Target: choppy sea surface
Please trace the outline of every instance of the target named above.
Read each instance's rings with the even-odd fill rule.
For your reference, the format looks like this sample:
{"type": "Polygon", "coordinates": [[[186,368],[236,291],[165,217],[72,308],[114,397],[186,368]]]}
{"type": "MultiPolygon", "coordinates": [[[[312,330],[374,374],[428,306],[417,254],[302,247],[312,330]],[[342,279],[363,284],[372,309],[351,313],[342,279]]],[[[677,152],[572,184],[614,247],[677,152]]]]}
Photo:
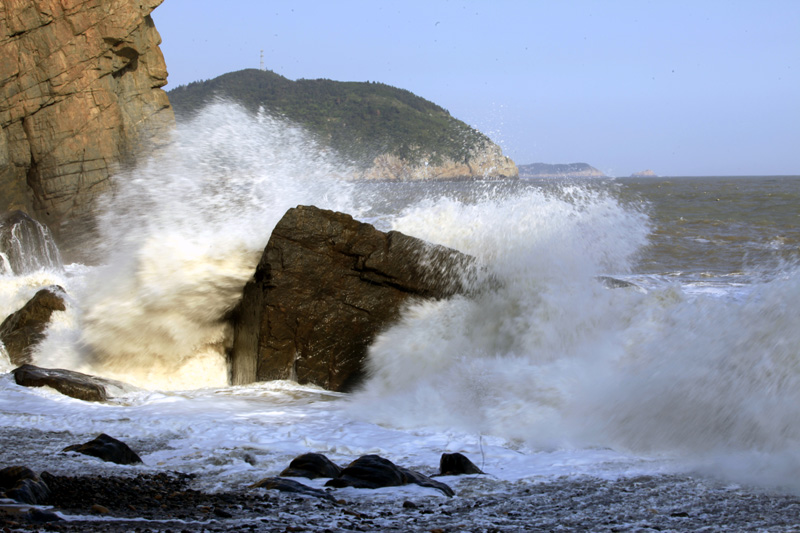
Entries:
{"type": "MultiPolygon", "coordinates": [[[[61,448],[106,433],[129,443],[141,455],[145,465],[113,468],[132,473],[169,470],[196,474],[199,489],[234,490],[280,472],[294,456],[310,451],[324,453],[341,465],[370,452],[428,474],[436,471],[441,452],[464,452],[495,481],[476,485],[450,480],[458,493],[498,495],[509,487],[536,487],[586,478],[611,481],[678,474],[792,494],[800,490],[800,269],[800,177],[612,178],[592,181],[522,180],[511,182],[357,183],[346,181],[347,164],[318,148],[303,132],[268,116],[252,117],[236,107],[218,104],[178,130],[172,143],[140,168],[118,178],[116,191],[104,201],[102,266],[74,265],[0,274],[0,318],[16,311],[41,287],[59,283],[68,293],[68,311],[58,313],[33,361],[43,367],[63,367],[117,379],[131,384],[106,404],[84,403],[45,389],[21,388],[14,383],[6,353],[0,356],[0,436],[47,433],[35,446],[4,446],[0,465],[21,464],[54,472],[109,472],[92,457],[54,456],[61,448]],[[361,390],[345,395],[285,381],[229,387],[224,353],[231,333],[221,318],[235,304],[274,227],[286,209],[300,203],[341,210],[384,229],[394,229],[472,254],[502,282],[494,292],[410,305],[399,322],[376,338],[369,355],[370,377],[361,390]],[[631,288],[610,288],[600,281],[604,275],[633,283],[631,288]]],[[[411,493],[441,498],[435,490],[413,487],[378,493],[380,498],[403,499],[411,493]]]]}

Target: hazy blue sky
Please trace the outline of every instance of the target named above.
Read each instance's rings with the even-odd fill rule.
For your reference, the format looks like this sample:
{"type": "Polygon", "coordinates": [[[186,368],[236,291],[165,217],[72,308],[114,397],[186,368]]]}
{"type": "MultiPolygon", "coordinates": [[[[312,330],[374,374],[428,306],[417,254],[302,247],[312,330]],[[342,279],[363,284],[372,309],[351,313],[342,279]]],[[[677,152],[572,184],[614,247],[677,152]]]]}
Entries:
{"type": "Polygon", "coordinates": [[[610,175],[625,175],[648,168],[661,175],[800,174],[800,0],[522,1],[407,0],[394,2],[374,0],[297,1],[273,0],[166,0],[152,15],[162,36],[171,87],[241,69],[258,68],[262,49],[265,67],[291,79],[322,78],[345,81],[379,81],[411,91],[438,104],[493,138],[518,164],[588,162],[610,175]]]}

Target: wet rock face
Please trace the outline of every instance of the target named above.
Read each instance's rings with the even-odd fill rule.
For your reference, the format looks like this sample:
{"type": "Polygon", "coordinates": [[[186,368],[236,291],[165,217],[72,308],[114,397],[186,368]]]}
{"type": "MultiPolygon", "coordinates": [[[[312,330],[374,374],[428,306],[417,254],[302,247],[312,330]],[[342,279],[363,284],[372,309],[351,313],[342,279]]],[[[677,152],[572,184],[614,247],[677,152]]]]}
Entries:
{"type": "Polygon", "coordinates": [[[442,298],[469,291],[477,274],[474,259],[451,249],[433,245],[398,232],[385,233],[346,214],[300,206],[289,210],[275,228],[251,282],[246,285],[241,303],[234,317],[235,338],[232,356],[232,381],[236,384],[279,379],[291,379],[339,391],[349,390],[363,376],[363,363],[369,346],[377,333],[397,319],[403,306],[416,298],[442,298]]]}
{"type": "Polygon", "coordinates": [[[0,274],[12,274],[17,275],[36,271],[43,268],[56,269],[63,268],[60,253],[48,229],[22,211],[13,211],[0,217],[0,274]]]}
{"type": "Polygon", "coordinates": [[[33,349],[44,337],[44,332],[49,324],[53,312],[66,310],[65,300],[63,294],[63,289],[54,285],[53,287],[39,290],[20,310],[7,317],[0,325],[0,341],[4,345],[12,364],[21,365],[30,362],[33,349]]]}
{"type": "Polygon", "coordinates": [[[29,387],[39,387],[48,386],[67,396],[86,401],[106,401],[108,397],[106,386],[109,382],[83,373],[62,369],[47,369],[28,364],[24,364],[13,371],[15,382],[19,385],[29,387]]]}
{"type": "Polygon", "coordinates": [[[110,187],[109,178],[114,167],[131,161],[137,147],[174,121],[166,93],[160,88],[166,84],[167,70],[159,47],[160,37],[149,14],[164,0],[4,0],[0,15],[0,128],[0,211],[22,209],[48,225],[68,245],[80,240],[87,226],[95,198],[110,187]]]}

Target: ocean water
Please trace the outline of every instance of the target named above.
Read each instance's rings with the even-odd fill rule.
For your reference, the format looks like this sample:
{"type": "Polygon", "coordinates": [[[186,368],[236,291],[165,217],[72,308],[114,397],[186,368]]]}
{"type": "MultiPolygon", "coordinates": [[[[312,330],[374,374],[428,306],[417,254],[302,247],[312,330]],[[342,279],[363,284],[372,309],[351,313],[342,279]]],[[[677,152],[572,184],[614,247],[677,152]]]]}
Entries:
{"type": "MultiPolygon", "coordinates": [[[[206,490],[232,490],[279,473],[296,454],[320,451],[341,465],[370,452],[425,473],[435,473],[441,452],[463,452],[498,482],[477,486],[450,479],[456,490],[491,493],[501,486],[549,483],[583,477],[612,480],[641,475],[687,474],[791,492],[800,490],[800,331],[796,324],[800,297],[800,177],[729,177],[417,183],[355,183],[347,181],[348,164],[315,145],[302,131],[270,116],[251,116],[234,106],[218,103],[178,129],[172,143],[139,168],[117,178],[115,191],[102,204],[102,264],[0,273],[0,317],[13,313],[41,287],[58,283],[68,292],[68,310],[57,314],[33,361],[41,366],[71,368],[128,383],[108,404],[89,404],[47,390],[15,386],[6,353],[0,349],[0,436],[20,435],[39,446],[3,447],[1,465],[20,464],[53,472],[108,472],[94,458],[53,455],[65,446],[106,433],[129,443],[143,458],[145,465],[113,468],[131,473],[169,470],[199,474],[195,484],[206,490]],[[360,391],[344,395],[286,381],[230,387],[224,353],[232,335],[223,318],[235,304],[274,227],[286,209],[300,203],[341,210],[384,229],[394,229],[474,255],[500,283],[495,290],[447,300],[417,302],[375,340],[369,354],[369,378],[360,391]],[[632,287],[608,288],[603,275],[630,282],[632,287]]],[[[377,492],[375,498],[404,499],[409,492],[439,499],[437,491],[416,487],[377,492]]]]}

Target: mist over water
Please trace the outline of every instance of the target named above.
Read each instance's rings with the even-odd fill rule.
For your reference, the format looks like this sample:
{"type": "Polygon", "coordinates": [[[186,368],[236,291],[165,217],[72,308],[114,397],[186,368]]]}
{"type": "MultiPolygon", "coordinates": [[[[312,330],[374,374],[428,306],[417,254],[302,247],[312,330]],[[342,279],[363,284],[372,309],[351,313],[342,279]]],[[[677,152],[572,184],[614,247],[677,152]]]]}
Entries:
{"type": "Polygon", "coordinates": [[[619,202],[614,196],[588,188],[566,186],[553,195],[536,189],[502,198],[486,198],[470,205],[447,199],[416,204],[393,222],[396,229],[475,254],[500,281],[501,288],[472,297],[411,305],[400,323],[386,330],[371,347],[369,363],[370,379],[352,401],[352,412],[382,424],[407,428],[455,427],[481,434],[500,436],[537,449],[604,447],[640,454],[679,458],[687,465],[736,475],[739,479],[799,486],[794,480],[800,469],[800,329],[795,326],[800,283],[797,269],[789,264],[781,275],[762,282],[756,271],[745,288],[732,285],[724,292],[686,291],[679,281],[648,280],[648,289],[606,288],[596,277],[608,275],[638,279],[633,271],[651,243],[652,222],[646,212],[619,202]]]}

